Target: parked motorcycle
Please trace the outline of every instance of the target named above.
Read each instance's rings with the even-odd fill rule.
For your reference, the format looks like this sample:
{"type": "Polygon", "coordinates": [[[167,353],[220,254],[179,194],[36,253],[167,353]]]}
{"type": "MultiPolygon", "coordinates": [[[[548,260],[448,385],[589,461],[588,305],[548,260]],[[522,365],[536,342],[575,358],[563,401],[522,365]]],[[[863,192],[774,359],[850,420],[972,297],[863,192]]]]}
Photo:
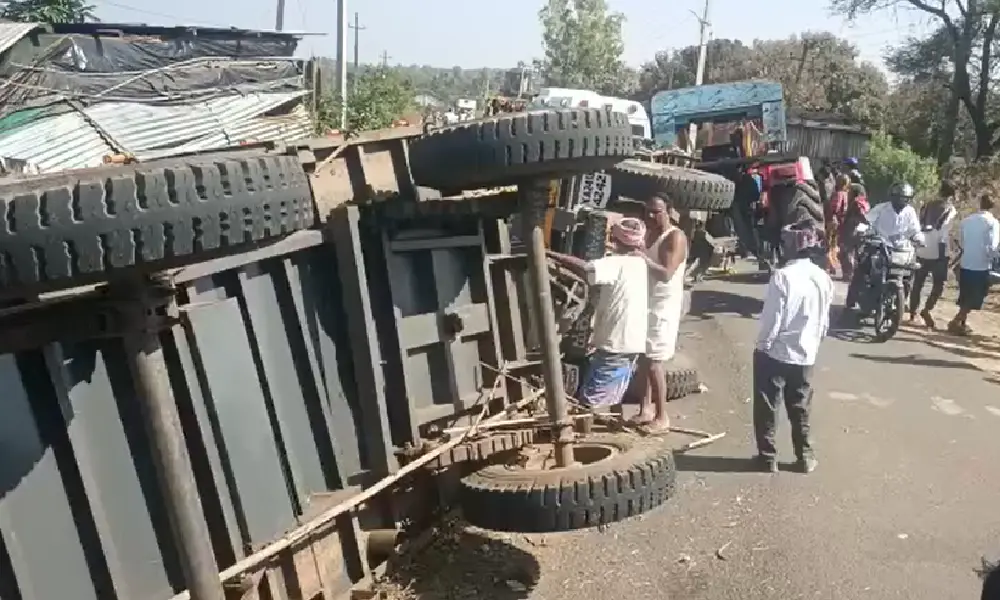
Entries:
{"type": "Polygon", "coordinates": [[[909,296],[915,271],[920,267],[916,260],[915,249],[908,239],[885,239],[873,233],[868,225],[861,224],[857,231],[863,235],[859,250],[859,265],[862,256],[868,256],[870,266],[866,283],[859,295],[858,302],[863,315],[872,316],[874,320],[875,339],[879,342],[886,342],[895,335],[901,325],[906,308],[906,301],[909,296]]]}

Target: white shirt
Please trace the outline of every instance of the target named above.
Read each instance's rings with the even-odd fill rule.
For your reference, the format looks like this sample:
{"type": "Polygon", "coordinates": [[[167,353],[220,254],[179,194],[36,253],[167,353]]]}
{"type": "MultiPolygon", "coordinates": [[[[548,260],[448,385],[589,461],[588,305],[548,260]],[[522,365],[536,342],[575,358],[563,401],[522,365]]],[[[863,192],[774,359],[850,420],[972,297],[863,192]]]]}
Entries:
{"type": "Polygon", "coordinates": [[[893,208],[889,202],[884,202],[871,208],[866,217],[876,233],[881,237],[886,239],[895,238],[918,241],[918,245],[924,243],[924,237],[921,231],[921,224],[916,211],[911,205],[907,205],[898,214],[893,208]]]}
{"type": "Polygon", "coordinates": [[[923,232],[926,246],[917,248],[916,253],[917,257],[926,260],[933,260],[941,258],[946,258],[948,256],[941,257],[941,251],[940,244],[944,243],[947,248],[953,222],[957,214],[957,211],[954,206],[950,205],[945,208],[940,220],[941,224],[940,229],[936,228],[930,231],[923,232]]]}
{"type": "Polygon", "coordinates": [[[648,281],[648,267],[645,259],[637,256],[613,255],[588,262],[588,284],[606,286],[597,296],[595,308],[592,341],[596,348],[610,353],[639,354],[645,352],[647,321],[648,281]]]}
{"type": "Polygon", "coordinates": [[[756,348],[776,360],[784,363],[808,366],[815,363],[820,344],[828,331],[831,305],[833,297],[833,283],[829,275],[809,259],[796,259],[774,272],[770,280],[760,318],[761,326],[756,348]]]}
{"type": "Polygon", "coordinates": [[[964,218],[960,225],[960,245],[962,249],[960,264],[962,269],[981,271],[989,271],[993,260],[997,255],[1000,244],[1000,224],[994,216],[986,211],[980,211],[964,218]]]}

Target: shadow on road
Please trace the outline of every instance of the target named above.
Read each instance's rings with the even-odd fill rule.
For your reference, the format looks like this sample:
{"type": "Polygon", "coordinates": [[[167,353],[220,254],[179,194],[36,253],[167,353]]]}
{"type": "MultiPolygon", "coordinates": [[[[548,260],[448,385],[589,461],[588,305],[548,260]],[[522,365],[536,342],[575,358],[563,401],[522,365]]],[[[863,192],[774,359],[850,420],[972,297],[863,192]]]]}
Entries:
{"type": "Polygon", "coordinates": [[[430,544],[416,552],[391,560],[383,580],[375,589],[384,595],[375,597],[431,599],[454,598],[488,598],[494,600],[523,600],[530,596],[540,577],[540,564],[532,554],[506,541],[489,536],[471,529],[461,521],[452,520],[442,525],[430,544]]]}
{"type": "Polygon", "coordinates": [[[828,337],[832,337],[839,340],[852,343],[866,343],[864,344],[878,343],[873,335],[863,330],[844,326],[831,327],[828,333],[828,337]]]}
{"type": "Polygon", "coordinates": [[[891,364],[897,364],[911,366],[919,366],[943,368],[948,368],[978,371],[978,368],[963,361],[929,358],[916,354],[912,354],[904,356],[884,356],[856,353],[851,353],[849,357],[867,360],[878,363],[891,364]]]}
{"type": "Polygon", "coordinates": [[[750,284],[767,284],[769,281],[770,273],[762,271],[755,271],[753,272],[747,272],[731,274],[721,274],[709,276],[711,280],[723,281],[731,283],[750,284]]]}
{"type": "Polygon", "coordinates": [[[751,318],[760,313],[763,307],[763,301],[752,297],[716,290],[700,290],[696,288],[692,290],[690,315],[704,319],[708,319],[717,314],[736,314],[746,318],[751,318]]]}
{"type": "Polygon", "coordinates": [[[736,473],[761,471],[759,464],[750,457],[738,457],[710,456],[680,453],[675,453],[675,462],[678,471],[691,472],[736,473]]]}

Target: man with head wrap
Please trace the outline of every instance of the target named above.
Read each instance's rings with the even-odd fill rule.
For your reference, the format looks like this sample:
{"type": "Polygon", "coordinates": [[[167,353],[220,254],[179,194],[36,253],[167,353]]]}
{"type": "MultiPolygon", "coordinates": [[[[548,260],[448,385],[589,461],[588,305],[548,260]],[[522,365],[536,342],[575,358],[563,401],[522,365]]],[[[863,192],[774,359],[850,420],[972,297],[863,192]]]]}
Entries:
{"type": "Polygon", "coordinates": [[[827,273],[812,260],[822,249],[823,230],[809,220],[782,228],[781,237],[787,263],[772,274],[760,319],[761,326],[753,358],[753,420],[758,453],[757,459],[762,469],[777,473],[777,454],[774,441],[777,412],[784,402],[791,426],[793,446],[800,470],[807,473],[815,469],[817,462],[814,456],[809,436],[809,419],[812,396],[811,377],[819,347],[829,328],[829,315],[833,294],[833,282],[827,273]]]}
{"type": "Polygon", "coordinates": [[[783,250],[780,243],[780,231],[786,226],[809,221],[822,230],[825,220],[825,210],[808,157],[800,157],[794,162],[771,167],[772,179],[769,195],[770,199],[769,213],[773,242],[778,246],[779,252],[783,250]]]}
{"type": "Polygon", "coordinates": [[[548,256],[587,280],[588,285],[602,287],[597,299],[594,314],[594,324],[591,342],[595,349],[588,362],[578,395],[581,403],[592,408],[619,405],[631,379],[638,358],[646,349],[648,282],[648,268],[645,253],[645,226],[640,219],[624,218],[612,226],[612,252],[607,256],[588,262],[576,257],[549,251],[548,256]]]}

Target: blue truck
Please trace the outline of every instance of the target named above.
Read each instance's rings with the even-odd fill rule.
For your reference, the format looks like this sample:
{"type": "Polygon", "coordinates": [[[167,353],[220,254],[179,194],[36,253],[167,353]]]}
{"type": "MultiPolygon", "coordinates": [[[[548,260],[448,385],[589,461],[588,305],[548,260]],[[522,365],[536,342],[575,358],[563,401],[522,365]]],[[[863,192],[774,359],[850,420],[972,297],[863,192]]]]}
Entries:
{"type": "Polygon", "coordinates": [[[787,143],[786,116],[782,87],[780,83],[768,81],[744,81],[739,82],[705,85],[658,92],[653,97],[650,103],[653,139],[657,147],[664,148],[675,146],[691,124],[735,124],[752,126],[756,130],[755,147],[748,154],[755,155],[775,151],[783,151],[787,143]]]}

